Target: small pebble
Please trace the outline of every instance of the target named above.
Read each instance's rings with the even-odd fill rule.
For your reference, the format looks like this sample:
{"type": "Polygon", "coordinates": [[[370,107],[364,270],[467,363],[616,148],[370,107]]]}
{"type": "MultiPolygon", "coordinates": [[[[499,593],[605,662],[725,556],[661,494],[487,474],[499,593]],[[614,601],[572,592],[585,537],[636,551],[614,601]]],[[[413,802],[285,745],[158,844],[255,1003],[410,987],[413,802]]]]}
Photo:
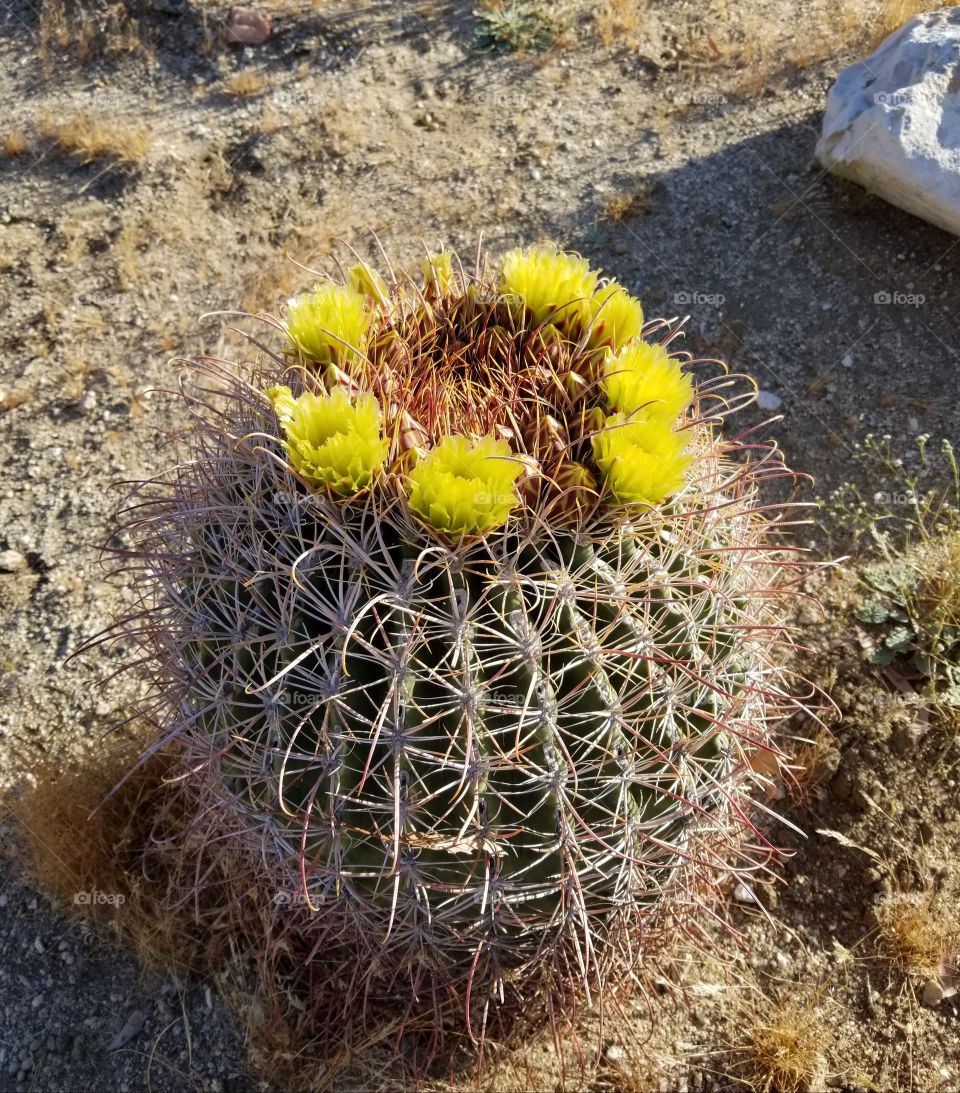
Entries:
{"type": "Polygon", "coordinates": [[[27,567],[27,558],[21,553],[14,550],[5,550],[0,553],[0,572],[7,573],[13,573],[21,571],[27,567]]]}
{"type": "Polygon", "coordinates": [[[765,390],[759,390],[757,400],[757,406],[762,410],[767,410],[774,411],[778,409],[782,406],[782,398],[773,392],[765,390]]]}
{"type": "Polygon", "coordinates": [[[738,902],[748,904],[755,904],[759,902],[752,888],[742,882],[738,882],[733,889],[733,899],[738,902]]]}
{"type": "Polygon", "coordinates": [[[236,8],[231,11],[228,23],[223,32],[223,38],[226,43],[236,45],[261,45],[269,39],[271,32],[271,23],[268,15],[263,12],[250,8],[236,8]]]}
{"type": "Polygon", "coordinates": [[[926,982],[923,987],[921,993],[920,1000],[923,1005],[932,1008],[938,1007],[944,997],[944,992],[941,984],[938,980],[932,979],[926,982]]]}

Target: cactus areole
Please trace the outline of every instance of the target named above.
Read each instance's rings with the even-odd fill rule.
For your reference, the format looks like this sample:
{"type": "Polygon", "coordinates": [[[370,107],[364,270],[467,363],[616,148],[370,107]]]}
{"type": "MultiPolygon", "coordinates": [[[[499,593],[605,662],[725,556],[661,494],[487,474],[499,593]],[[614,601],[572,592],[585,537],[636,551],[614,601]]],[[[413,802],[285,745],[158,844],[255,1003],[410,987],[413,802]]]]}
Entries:
{"type": "Polygon", "coordinates": [[[181,388],[196,423],[188,436],[189,458],[160,483],[143,486],[134,518],[142,551],[142,591],[155,620],[147,640],[163,696],[162,728],[182,752],[184,777],[201,784],[227,835],[251,854],[278,897],[278,912],[311,915],[318,935],[349,941],[374,975],[412,969],[489,998],[524,975],[566,976],[585,988],[636,968],[659,921],[696,905],[743,845],[751,868],[770,855],[748,818],[765,793],[758,754],[773,751],[774,725],[793,704],[782,663],[784,595],[794,576],[769,534],[780,512],[759,502],[759,479],[787,474],[774,447],[722,439],[719,423],[755,390],[678,351],[676,325],[645,321],[639,301],[577,257],[546,246],[511,253],[495,266],[480,257],[470,271],[449,251],[427,256],[419,276],[354,267],[343,284],[328,280],[287,304],[251,365],[193,361],[181,388]]]}

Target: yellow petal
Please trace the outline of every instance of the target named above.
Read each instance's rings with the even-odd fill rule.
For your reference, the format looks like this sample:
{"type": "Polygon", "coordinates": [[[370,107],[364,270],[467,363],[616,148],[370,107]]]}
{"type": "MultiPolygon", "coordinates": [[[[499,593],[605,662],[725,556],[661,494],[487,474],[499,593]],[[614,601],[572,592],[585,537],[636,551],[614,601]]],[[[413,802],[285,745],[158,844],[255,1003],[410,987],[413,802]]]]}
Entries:
{"type": "Polygon", "coordinates": [[[589,316],[591,299],[597,284],[598,274],[591,270],[586,260],[563,252],[552,246],[537,246],[524,251],[518,249],[506,254],[501,265],[499,291],[515,309],[529,313],[536,325],[548,320],[557,327],[573,325],[582,328],[589,316]]]}
{"type": "Polygon", "coordinates": [[[364,352],[368,327],[372,319],[367,296],[343,285],[328,282],[317,284],[312,291],[288,301],[286,315],[288,337],[310,359],[322,364],[347,362],[364,352]]]}
{"type": "Polygon", "coordinates": [[[352,396],[345,388],[336,388],[328,395],[318,395],[306,391],[294,400],[288,388],[273,388],[270,393],[286,436],[286,449],[292,465],[311,485],[328,488],[338,496],[350,496],[369,486],[375,473],[380,470],[387,456],[388,442],[383,438],[380,406],[375,396],[369,393],[352,396]]]}
{"type": "Polygon", "coordinates": [[[692,379],[663,346],[635,340],[615,354],[608,355],[604,363],[603,391],[611,410],[631,414],[641,413],[645,416],[661,416],[674,421],[689,405],[693,396],[692,379]]]}
{"type": "Polygon", "coordinates": [[[523,465],[512,453],[508,442],[490,437],[472,440],[462,436],[449,436],[440,441],[410,472],[408,487],[411,510],[432,528],[449,535],[482,535],[502,525],[519,502],[515,483],[523,472],[523,465]]]}
{"type": "Polygon", "coordinates": [[[638,339],[643,328],[644,318],[641,304],[615,281],[611,280],[594,294],[590,302],[591,322],[589,340],[593,348],[608,346],[615,352],[630,342],[638,339]]]}
{"type": "Polygon", "coordinates": [[[692,458],[686,451],[686,440],[683,434],[674,431],[669,421],[661,417],[633,420],[620,413],[608,419],[604,427],[593,439],[595,459],[609,489],[618,502],[656,504],[683,488],[685,481],[685,472],[692,458]]]}

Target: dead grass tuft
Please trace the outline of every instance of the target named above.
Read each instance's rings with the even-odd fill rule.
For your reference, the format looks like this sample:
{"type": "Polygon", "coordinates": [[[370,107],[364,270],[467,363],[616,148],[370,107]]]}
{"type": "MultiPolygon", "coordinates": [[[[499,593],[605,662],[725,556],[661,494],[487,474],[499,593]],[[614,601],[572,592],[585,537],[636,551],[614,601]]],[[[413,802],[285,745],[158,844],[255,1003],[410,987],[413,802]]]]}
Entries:
{"type": "Polygon", "coordinates": [[[921,12],[932,10],[937,6],[923,0],[886,0],[880,11],[875,34],[870,47],[874,48],[885,38],[915,15],[921,12]]]}
{"type": "Polygon", "coordinates": [[[742,1046],[737,1053],[741,1058],[738,1076],[757,1093],[806,1093],[822,1085],[826,1069],[826,1050],[829,1043],[828,1029],[813,1004],[804,1005],[791,1001],[784,1003],[763,999],[771,1008],[765,1014],[756,1009],[752,1012],[752,1022],[747,1028],[742,1046]]]}
{"type": "Polygon", "coordinates": [[[25,135],[22,130],[17,129],[9,132],[3,137],[2,144],[3,152],[6,157],[11,159],[16,158],[23,154],[27,147],[27,140],[25,135]]]}
{"type": "Polygon", "coordinates": [[[7,392],[0,401],[0,409],[7,411],[14,409],[28,402],[32,399],[32,392],[24,389],[7,392]]]}
{"type": "Polygon", "coordinates": [[[45,113],[39,120],[38,127],[42,136],[53,141],[69,155],[84,163],[99,161],[110,162],[125,166],[134,166],[140,163],[149,151],[152,143],[152,135],[148,126],[129,123],[122,119],[101,120],[84,113],[61,119],[45,113]]]}
{"type": "Polygon", "coordinates": [[[645,181],[629,191],[615,195],[606,201],[601,208],[599,217],[602,221],[613,222],[619,222],[651,210],[653,201],[653,185],[649,181],[645,181]]]}
{"type": "Polygon", "coordinates": [[[64,768],[52,763],[37,770],[34,784],[4,802],[22,835],[21,864],[39,886],[55,898],[127,940],[149,965],[160,968],[190,969],[199,963],[202,952],[184,913],[177,915],[164,908],[154,888],[142,884],[134,863],[144,839],[151,807],[162,794],[167,765],[159,759],[136,769],[131,776],[108,797],[135,762],[136,749],[128,744],[108,748],[92,762],[64,768]]]}
{"type": "Polygon", "coordinates": [[[594,21],[602,44],[607,47],[616,46],[634,48],[642,44],[649,32],[650,13],[647,0],[604,0],[594,12],[594,21]]]}
{"type": "Polygon", "coordinates": [[[940,538],[932,540],[921,553],[918,568],[917,599],[917,612],[932,640],[932,645],[942,645],[946,633],[960,633],[960,531],[955,531],[940,538]]]}
{"type": "Polygon", "coordinates": [[[231,75],[224,83],[224,91],[229,95],[236,98],[252,98],[264,92],[268,86],[267,82],[260,73],[252,69],[244,69],[231,75]]]}
{"type": "Polygon", "coordinates": [[[94,56],[120,56],[137,50],[142,46],[141,27],[123,0],[41,0],[38,16],[38,56],[48,69],[52,67],[55,55],[66,54],[76,61],[82,62],[94,56]]]}
{"type": "Polygon", "coordinates": [[[883,948],[905,975],[927,979],[939,977],[944,959],[960,942],[960,929],[956,922],[950,922],[945,913],[939,913],[929,894],[898,893],[890,897],[879,906],[876,913],[883,948]]]}

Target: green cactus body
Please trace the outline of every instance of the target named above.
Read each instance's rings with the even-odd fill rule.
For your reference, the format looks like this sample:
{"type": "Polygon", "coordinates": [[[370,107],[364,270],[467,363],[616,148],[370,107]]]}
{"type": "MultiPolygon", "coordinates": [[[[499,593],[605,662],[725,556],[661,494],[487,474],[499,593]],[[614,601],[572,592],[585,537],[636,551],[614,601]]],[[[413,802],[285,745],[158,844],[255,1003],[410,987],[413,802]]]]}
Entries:
{"type": "MultiPolygon", "coordinates": [[[[353,900],[402,943],[420,946],[425,936],[467,959],[479,944],[497,947],[505,965],[542,947],[545,924],[560,940],[571,922],[583,925],[619,905],[655,905],[683,857],[686,826],[719,803],[716,791],[734,763],[729,738],[717,723],[746,700],[738,693],[722,697],[708,678],[711,648],[734,646],[741,613],[734,598],[708,585],[695,597],[685,593],[705,579],[701,559],[658,541],[655,529],[620,524],[531,541],[512,535],[459,552],[433,545],[421,556],[404,541],[385,542],[385,523],[370,505],[347,514],[308,498],[291,513],[263,498],[251,505],[263,523],[247,532],[273,544],[271,568],[228,567],[217,544],[193,589],[197,626],[184,655],[197,674],[190,694],[198,728],[222,766],[222,782],[271,838],[270,854],[289,856],[314,907],[353,900]],[[229,697],[212,702],[208,687],[214,669],[229,697]]],[[[224,480],[225,505],[233,484],[224,480]]]]}
{"type": "Polygon", "coordinates": [[[491,990],[511,973],[554,975],[573,960],[585,985],[618,952],[624,969],[643,955],[635,940],[674,906],[691,903],[728,860],[752,801],[751,756],[772,746],[771,725],[791,703],[773,650],[782,637],[777,606],[782,565],[770,557],[755,483],[772,456],[737,464],[696,409],[673,414],[691,385],[676,360],[650,352],[659,369],[647,392],[640,372],[616,390],[640,393],[635,407],[604,403],[604,377],[616,373],[618,345],[598,339],[590,291],[617,302],[610,330],[640,330],[640,306],[557,252],[513,260],[499,287],[434,255],[419,294],[400,281],[382,298],[372,271],[351,276],[377,299],[340,293],[365,341],[337,359],[338,339],[304,324],[337,293],[317,292],[303,309],[288,362],[264,361],[244,380],[218,370],[227,403],[211,403],[190,463],[179,469],[143,535],[161,620],[153,648],[170,684],[170,721],[190,776],[203,781],[236,838],[263,867],[278,892],[297,894],[322,935],[353,944],[370,969],[432,968],[456,989],[481,965],[491,990]],[[585,284],[585,303],[553,298],[549,278],[559,262],[564,285],[585,284]],[[536,321],[523,306],[526,292],[555,321],[536,321]],[[303,345],[323,345],[324,361],[304,359],[303,345]],[[334,390],[342,422],[329,423],[334,390]]]}

